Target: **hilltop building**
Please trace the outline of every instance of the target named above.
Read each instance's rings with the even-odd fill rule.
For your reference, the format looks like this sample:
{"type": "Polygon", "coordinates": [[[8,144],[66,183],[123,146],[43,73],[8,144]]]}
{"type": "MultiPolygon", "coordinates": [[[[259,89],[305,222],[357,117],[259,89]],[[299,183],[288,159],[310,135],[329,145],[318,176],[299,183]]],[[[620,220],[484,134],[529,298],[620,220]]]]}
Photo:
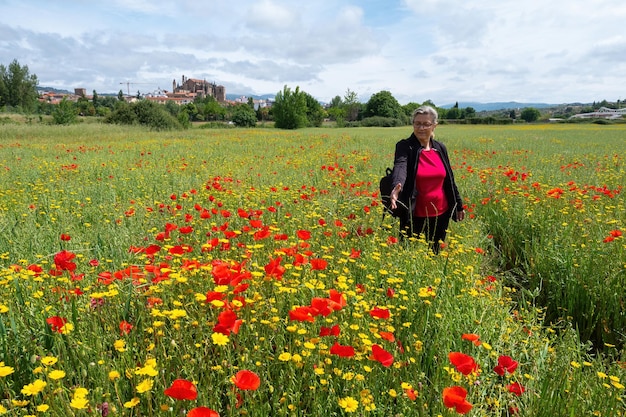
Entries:
{"type": "Polygon", "coordinates": [[[224,86],[202,80],[192,78],[188,78],[183,74],[181,84],[178,84],[174,78],[172,85],[172,91],[171,95],[192,95],[195,97],[212,96],[219,102],[226,102],[226,94],[224,86]]]}

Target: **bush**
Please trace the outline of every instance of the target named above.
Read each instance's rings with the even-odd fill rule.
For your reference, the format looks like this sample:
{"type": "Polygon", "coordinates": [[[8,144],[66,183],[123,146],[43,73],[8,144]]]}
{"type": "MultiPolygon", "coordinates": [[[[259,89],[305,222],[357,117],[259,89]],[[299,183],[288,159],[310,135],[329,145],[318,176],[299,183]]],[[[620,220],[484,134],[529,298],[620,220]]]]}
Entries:
{"type": "Polygon", "coordinates": [[[392,127],[405,126],[406,124],[401,120],[397,118],[377,116],[365,118],[361,121],[361,126],[366,127],[392,127]]]}
{"type": "Polygon", "coordinates": [[[232,122],[238,127],[255,127],[257,122],[256,113],[249,105],[245,104],[240,104],[234,109],[232,117],[232,122]]]}
{"type": "Polygon", "coordinates": [[[104,121],[110,123],[128,125],[132,125],[137,124],[149,127],[151,129],[160,131],[165,130],[182,129],[181,123],[161,106],[155,103],[146,100],[142,100],[135,103],[128,104],[122,102],[104,121]]]}

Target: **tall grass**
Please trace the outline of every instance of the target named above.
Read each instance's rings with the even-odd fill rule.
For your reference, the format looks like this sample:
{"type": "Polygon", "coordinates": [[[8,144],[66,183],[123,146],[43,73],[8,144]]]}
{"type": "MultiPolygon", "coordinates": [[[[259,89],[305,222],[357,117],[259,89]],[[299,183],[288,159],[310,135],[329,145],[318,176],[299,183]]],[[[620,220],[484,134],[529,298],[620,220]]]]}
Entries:
{"type": "Polygon", "coordinates": [[[223,416],[454,415],[441,399],[445,388],[456,386],[466,389],[472,415],[624,415],[624,353],[620,338],[624,237],[604,242],[608,232],[624,229],[623,193],[606,196],[600,189],[620,190],[624,180],[622,131],[617,127],[512,127],[440,126],[438,135],[450,149],[459,185],[468,203],[469,220],[452,224],[446,247],[438,257],[429,253],[426,241],[397,241],[395,221],[382,217],[377,190],[378,179],[392,160],[395,141],[409,134],[405,129],[316,129],[288,132],[266,129],[154,133],[136,129],[94,125],[52,127],[7,125],[0,127],[0,347],[0,413],[17,416],[77,415],[178,416],[197,406],[209,407],[223,416]],[[177,379],[185,379],[197,387],[197,399],[178,401],[164,392],[177,379]],[[259,389],[245,390],[233,379],[240,370],[250,370],[260,377],[259,389]],[[452,351],[470,355],[479,366],[466,374],[448,359],[452,351]],[[503,355],[519,363],[517,369],[500,376],[492,370],[503,355]],[[560,198],[546,197],[548,191],[560,187],[565,190],[560,198]],[[587,146],[589,136],[595,137],[596,147],[587,146]]]}

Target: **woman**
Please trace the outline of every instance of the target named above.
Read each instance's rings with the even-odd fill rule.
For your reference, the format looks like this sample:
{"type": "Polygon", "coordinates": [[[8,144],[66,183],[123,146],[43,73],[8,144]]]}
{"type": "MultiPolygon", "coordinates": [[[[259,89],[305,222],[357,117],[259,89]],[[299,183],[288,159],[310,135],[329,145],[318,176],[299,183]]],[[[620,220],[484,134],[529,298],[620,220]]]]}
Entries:
{"type": "Polygon", "coordinates": [[[413,111],[413,133],[409,138],[399,141],[396,145],[392,178],[395,185],[390,197],[392,209],[399,209],[400,227],[401,236],[409,236],[424,234],[434,253],[439,253],[440,241],[444,241],[450,218],[456,221],[464,220],[465,214],[462,201],[455,182],[446,147],[434,139],[434,132],[437,125],[438,115],[435,109],[429,106],[422,106],[413,111]]]}

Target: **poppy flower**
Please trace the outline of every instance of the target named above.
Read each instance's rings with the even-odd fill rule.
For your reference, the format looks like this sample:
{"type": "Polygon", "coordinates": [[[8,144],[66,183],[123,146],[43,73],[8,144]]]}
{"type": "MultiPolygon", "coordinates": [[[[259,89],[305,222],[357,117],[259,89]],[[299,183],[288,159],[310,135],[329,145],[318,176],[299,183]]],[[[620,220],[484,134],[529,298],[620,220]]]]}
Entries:
{"type": "Polygon", "coordinates": [[[60,237],[61,240],[64,241],[70,241],[71,239],[70,235],[66,234],[61,234],[60,237]]]}
{"type": "Polygon", "coordinates": [[[66,270],[71,272],[76,269],[76,264],[72,260],[77,256],[73,253],[65,250],[63,250],[54,255],[54,262],[57,270],[62,270],[60,271],[66,270]]]}
{"type": "Polygon", "coordinates": [[[209,408],[205,407],[197,407],[192,409],[187,413],[186,417],[219,417],[219,414],[215,411],[209,408]]]}
{"type": "Polygon", "coordinates": [[[512,393],[519,397],[520,396],[525,392],[525,388],[519,383],[515,382],[506,386],[507,390],[512,393]]]}
{"type": "Polygon", "coordinates": [[[314,322],[314,318],[312,314],[315,310],[310,307],[306,306],[296,307],[294,310],[289,311],[289,319],[292,321],[298,321],[303,322],[305,321],[310,322],[314,322]]]}
{"type": "Polygon", "coordinates": [[[192,382],[185,379],[175,379],[170,387],[164,390],[164,394],[172,398],[179,400],[195,400],[197,397],[197,388],[192,382]]]}
{"type": "Polygon", "coordinates": [[[325,270],[328,264],[327,260],[316,258],[314,259],[310,259],[310,264],[312,268],[312,270],[325,270]]]}
{"type": "Polygon", "coordinates": [[[381,331],[379,331],[379,335],[385,340],[390,341],[388,342],[393,342],[395,341],[395,337],[393,333],[389,332],[381,331]]]}
{"type": "Polygon", "coordinates": [[[378,345],[374,344],[372,347],[372,355],[373,359],[381,363],[383,366],[388,367],[392,365],[394,360],[393,355],[378,345]]]}
{"type": "Polygon", "coordinates": [[[449,352],[449,359],[453,366],[454,365],[457,370],[464,375],[468,375],[473,372],[478,370],[478,365],[472,357],[468,355],[464,354],[460,352],[449,352]]]}
{"type": "Polygon", "coordinates": [[[466,414],[470,411],[473,405],[466,401],[467,391],[463,388],[459,386],[454,386],[452,387],[448,387],[443,389],[443,401],[444,405],[448,408],[453,408],[460,414],[466,414]]]}
{"type": "Polygon", "coordinates": [[[336,311],[340,310],[347,305],[347,302],[345,297],[344,294],[334,289],[330,289],[329,292],[329,300],[332,302],[328,305],[335,311],[336,311]]]}
{"type": "Polygon", "coordinates": [[[297,233],[298,238],[302,240],[307,240],[311,238],[311,234],[310,231],[304,230],[298,230],[297,233]]]}
{"type": "Polygon", "coordinates": [[[50,325],[51,330],[54,331],[58,333],[62,333],[63,330],[62,330],[66,323],[67,323],[67,319],[58,316],[54,316],[46,319],[46,323],[50,325]]]}
{"type": "Polygon", "coordinates": [[[234,376],[233,381],[237,388],[244,390],[255,390],[259,388],[260,384],[260,380],[259,376],[255,373],[251,371],[247,370],[241,370],[234,376]]]}
{"type": "Polygon", "coordinates": [[[374,307],[369,313],[371,317],[382,319],[388,319],[390,316],[389,310],[378,308],[380,307],[374,307]]]}
{"type": "Polygon", "coordinates": [[[336,342],[335,343],[331,348],[330,351],[331,354],[337,355],[341,357],[352,357],[355,355],[355,351],[353,347],[348,345],[341,345],[336,342]]]}
{"type": "Polygon", "coordinates": [[[503,376],[507,373],[513,373],[516,369],[518,365],[518,362],[514,360],[510,357],[505,355],[501,355],[498,359],[498,365],[494,366],[494,370],[498,375],[503,376]]]}
{"type": "Polygon", "coordinates": [[[481,345],[481,343],[479,335],[473,334],[474,333],[471,333],[467,334],[463,334],[461,338],[464,340],[471,341],[474,345],[479,346],[481,345]]]}
{"type": "Polygon", "coordinates": [[[329,336],[335,336],[335,337],[340,335],[340,329],[339,325],[335,325],[331,327],[320,326],[322,327],[321,328],[319,334],[320,337],[329,336]]]}
{"type": "Polygon", "coordinates": [[[410,400],[415,401],[417,398],[418,393],[412,388],[408,388],[404,390],[405,393],[410,400]]]}
{"type": "Polygon", "coordinates": [[[119,327],[121,335],[128,335],[133,328],[133,325],[128,322],[124,320],[121,323],[120,321],[119,327]]]}

